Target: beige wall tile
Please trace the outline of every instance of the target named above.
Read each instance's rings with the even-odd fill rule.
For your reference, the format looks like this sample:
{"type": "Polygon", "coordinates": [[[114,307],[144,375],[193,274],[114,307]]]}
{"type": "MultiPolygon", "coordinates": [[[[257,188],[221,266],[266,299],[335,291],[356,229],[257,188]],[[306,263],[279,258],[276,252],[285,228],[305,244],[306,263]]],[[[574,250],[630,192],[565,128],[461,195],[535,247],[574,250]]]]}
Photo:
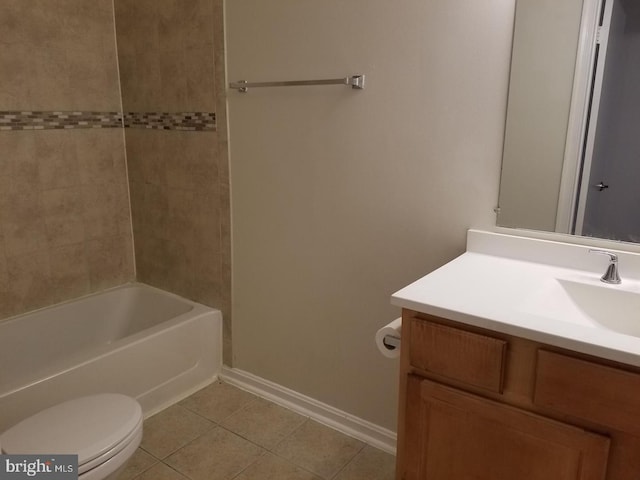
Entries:
{"type": "Polygon", "coordinates": [[[81,217],[70,215],[57,215],[55,216],[49,216],[45,217],[46,236],[50,247],[56,247],[83,242],[85,238],[85,225],[81,217]]]}
{"type": "Polygon", "coordinates": [[[91,291],[97,291],[119,285],[133,280],[134,278],[132,243],[130,236],[126,235],[106,237],[87,241],[87,257],[91,286],[91,291]]]}
{"type": "Polygon", "coordinates": [[[14,256],[46,249],[46,229],[42,209],[41,196],[39,191],[26,189],[26,185],[13,183],[13,179],[9,178],[10,184],[0,192],[0,221],[2,225],[6,256],[14,256]]]}
{"type": "Polygon", "coordinates": [[[43,212],[45,216],[55,216],[66,215],[80,217],[83,212],[83,192],[81,187],[69,187],[65,188],[43,190],[41,194],[43,207],[43,212]]]}
{"type": "Polygon", "coordinates": [[[194,190],[205,190],[209,192],[216,192],[218,185],[217,137],[216,132],[206,132],[170,132],[165,134],[164,162],[166,167],[166,179],[168,187],[194,190]]]}
{"type": "Polygon", "coordinates": [[[148,1],[117,0],[115,4],[124,109],[130,111],[214,111],[215,105],[214,75],[214,56],[212,44],[214,40],[214,28],[213,24],[214,6],[212,0],[193,0],[189,2],[178,0],[148,1]]]}
{"type": "Polygon", "coordinates": [[[140,129],[128,129],[126,133],[127,157],[127,164],[129,172],[129,178],[131,181],[159,185],[165,185],[167,182],[166,159],[171,156],[171,145],[167,145],[164,137],[169,137],[175,132],[160,132],[152,130],[140,129]]]}
{"type": "Polygon", "coordinates": [[[75,140],[77,136],[82,135],[81,131],[53,130],[43,130],[35,138],[35,157],[39,163],[39,177],[41,188],[47,189],[77,186],[81,184],[80,168],[75,147],[75,140]]]}
{"type": "Polygon", "coordinates": [[[213,132],[171,132],[127,130],[127,142],[134,231],[136,239],[136,254],[139,279],[161,288],[166,288],[181,295],[218,308],[224,291],[230,289],[222,281],[221,230],[221,201],[218,193],[219,183],[217,171],[217,134],[213,132]]]}
{"type": "Polygon", "coordinates": [[[35,220],[27,220],[11,222],[6,222],[3,227],[5,250],[7,257],[13,257],[28,254],[46,251],[46,227],[44,223],[40,218],[35,220]]]}
{"type": "Polygon", "coordinates": [[[215,82],[214,49],[213,42],[202,46],[196,46],[185,49],[182,53],[186,93],[185,105],[186,111],[207,111],[211,112],[215,111],[215,82]]]}
{"type": "MultiPolygon", "coordinates": [[[[0,318],[9,317],[19,312],[19,299],[14,291],[11,287],[8,270],[7,260],[4,254],[0,254],[0,318]]],[[[2,238],[0,235],[0,252],[4,251],[2,248],[3,244],[2,238]]]]}
{"type": "Polygon", "coordinates": [[[22,255],[7,257],[7,270],[10,290],[15,302],[15,313],[19,313],[51,304],[55,301],[55,297],[52,286],[50,260],[47,252],[43,250],[22,255]]]}
{"type": "Polygon", "coordinates": [[[167,241],[134,229],[136,237],[135,246],[137,278],[140,281],[159,288],[168,290],[172,275],[169,274],[168,266],[164,260],[164,253],[168,250],[167,241]]]}
{"type": "Polygon", "coordinates": [[[225,364],[231,366],[233,362],[232,341],[231,280],[231,234],[230,183],[227,121],[226,72],[224,18],[224,0],[213,0],[214,16],[213,26],[214,42],[214,82],[216,109],[216,117],[218,146],[217,150],[218,170],[218,178],[220,201],[221,242],[220,247],[222,266],[222,274],[220,295],[218,307],[223,311],[223,341],[224,345],[223,358],[225,364]]]}
{"type": "Polygon", "coordinates": [[[33,188],[33,183],[39,179],[39,163],[35,151],[35,137],[38,133],[31,131],[4,131],[0,133],[0,151],[3,153],[0,156],[0,170],[2,174],[11,177],[10,185],[29,185],[33,188]]]}
{"type": "Polygon", "coordinates": [[[50,249],[50,259],[51,277],[54,301],[59,302],[91,293],[88,265],[85,244],[82,242],[50,249]]]}
{"type": "Polygon", "coordinates": [[[28,2],[12,0],[3,0],[0,12],[0,28],[3,33],[3,47],[0,58],[0,110],[71,110],[75,109],[115,111],[120,107],[112,11],[110,0],[32,0],[28,2]]]}
{"type": "Polygon", "coordinates": [[[225,321],[223,328],[223,361],[225,365],[232,366],[233,358],[232,354],[233,348],[231,334],[227,334],[226,332],[230,332],[230,328],[226,322],[226,317],[224,317],[225,321]]]}
{"type": "Polygon", "coordinates": [[[115,130],[86,130],[4,132],[0,137],[0,146],[6,154],[2,156],[3,182],[0,191],[0,221],[3,249],[0,253],[5,256],[15,286],[5,291],[0,290],[12,307],[0,310],[0,318],[23,312],[129,281],[133,279],[133,262],[129,204],[124,157],[124,139],[122,133],[115,130]],[[48,273],[38,280],[31,269],[18,267],[16,262],[28,255],[48,259],[48,273]]]}
{"type": "Polygon", "coordinates": [[[124,134],[121,129],[87,129],[75,135],[75,153],[80,167],[80,183],[84,185],[122,183],[126,183],[126,168],[125,155],[124,134]]]}
{"type": "Polygon", "coordinates": [[[28,221],[38,221],[42,216],[42,205],[41,194],[38,189],[29,189],[26,184],[11,183],[6,190],[0,191],[0,220],[4,224],[28,221]]]}
{"type": "Polygon", "coordinates": [[[93,239],[116,235],[123,235],[128,233],[128,219],[129,211],[126,187],[124,184],[104,184],[102,185],[91,185],[82,187],[82,199],[84,210],[84,222],[87,239],[93,239]]]}

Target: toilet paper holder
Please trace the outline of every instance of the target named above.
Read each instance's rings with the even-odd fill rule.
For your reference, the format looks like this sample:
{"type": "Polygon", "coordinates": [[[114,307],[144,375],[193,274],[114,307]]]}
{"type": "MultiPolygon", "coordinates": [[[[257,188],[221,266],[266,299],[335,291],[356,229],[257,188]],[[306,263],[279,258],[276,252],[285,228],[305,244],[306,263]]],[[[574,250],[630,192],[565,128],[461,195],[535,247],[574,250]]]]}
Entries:
{"type": "Polygon", "coordinates": [[[397,348],[400,348],[401,340],[399,337],[391,335],[385,335],[382,342],[385,347],[390,350],[393,350],[397,348]]]}

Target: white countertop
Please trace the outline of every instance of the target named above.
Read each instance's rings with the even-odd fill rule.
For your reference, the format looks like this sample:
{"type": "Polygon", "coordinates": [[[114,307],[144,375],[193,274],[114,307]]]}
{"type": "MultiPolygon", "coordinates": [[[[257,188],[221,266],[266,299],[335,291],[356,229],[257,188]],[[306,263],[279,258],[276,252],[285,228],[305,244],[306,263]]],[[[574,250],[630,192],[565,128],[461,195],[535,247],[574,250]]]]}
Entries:
{"type": "Polygon", "coordinates": [[[607,285],[599,281],[608,264],[604,257],[589,254],[587,246],[471,230],[468,239],[467,252],[440,268],[393,294],[391,301],[394,305],[484,328],[640,367],[640,255],[618,250],[622,285],[607,285]],[[561,297],[560,282],[584,286],[590,291],[601,292],[605,289],[615,290],[604,294],[622,295],[635,300],[637,294],[639,308],[637,312],[629,308],[624,312],[612,304],[612,315],[627,315],[630,322],[638,321],[637,336],[623,334],[592,321],[561,297]]]}

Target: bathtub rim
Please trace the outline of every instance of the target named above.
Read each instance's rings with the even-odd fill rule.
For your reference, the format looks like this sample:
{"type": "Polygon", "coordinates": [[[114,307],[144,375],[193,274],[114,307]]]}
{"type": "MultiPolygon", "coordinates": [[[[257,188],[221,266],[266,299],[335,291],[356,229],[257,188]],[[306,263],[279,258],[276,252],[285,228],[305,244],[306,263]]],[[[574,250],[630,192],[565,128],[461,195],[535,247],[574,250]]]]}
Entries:
{"type": "MultiPolygon", "coordinates": [[[[174,329],[185,321],[196,321],[205,315],[213,315],[219,318],[222,326],[222,314],[220,310],[213,307],[209,307],[178,295],[140,282],[129,282],[114,287],[49,306],[23,313],[0,321],[0,330],[5,323],[19,321],[30,315],[53,309],[59,309],[70,304],[121,290],[136,288],[153,291],[162,295],[169,296],[183,303],[189,304],[192,308],[188,311],[127,336],[105,344],[94,346],[89,349],[76,352],[35,373],[5,384],[0,384],[0,400],[34,384],[47,381],[55,377],[124,349],[133,344],[141,342],[146,338],[156,336],[167,330],[174,329]]],[[[222,338],[219,345],[220,353],[222,348],[222,338]]]]}

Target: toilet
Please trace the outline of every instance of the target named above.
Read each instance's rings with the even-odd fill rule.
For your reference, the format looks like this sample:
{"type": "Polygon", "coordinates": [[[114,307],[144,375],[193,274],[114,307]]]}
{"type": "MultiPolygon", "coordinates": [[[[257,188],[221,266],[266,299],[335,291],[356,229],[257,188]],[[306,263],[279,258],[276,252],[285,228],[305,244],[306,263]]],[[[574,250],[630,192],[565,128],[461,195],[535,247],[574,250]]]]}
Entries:
{"type": "Polygon", "coordinates": [[[140,444],[142,437],[142,410],[139,403],[133,398],[119,394],[104,393],[73,399],[46,409],[20,422],[0,435],[0,452],[4,454],[78,454],[78,474],[80,480],[111,480],[117,477],[140,444]]]}

